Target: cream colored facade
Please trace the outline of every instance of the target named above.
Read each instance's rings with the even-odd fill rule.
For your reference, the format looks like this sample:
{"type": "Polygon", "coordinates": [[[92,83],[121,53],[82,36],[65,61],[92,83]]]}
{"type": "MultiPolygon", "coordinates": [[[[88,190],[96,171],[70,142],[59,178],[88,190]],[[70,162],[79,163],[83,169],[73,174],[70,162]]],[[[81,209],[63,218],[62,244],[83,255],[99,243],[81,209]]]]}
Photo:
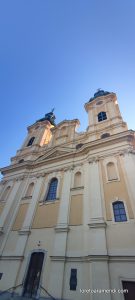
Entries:
{"type": "Polygon", "coordinates": [[[116,94],[99,91],[84,105],[88,115],[88,127],[85,133],[77,133],[76,129],[79,124],[79,119],[63,121],[54,127],[48,120],[40,120],[28,128],[28,134],[21,148],[11,160],[11,165],[2,169],[3,178],[0,187],[1,191],[0,202],[0,271],[1,275],[0,286],[1,292],[15,286],[15,293],[22,295],[25,288],[28,271],[30,267],[29,263],[32,253],[44,253],[44,258],[37,290],[36,297],[44,296],[49,297],[43,288],[56,299],[89,300],[117,300],[132,299],[128,292],[128,298],[122,293],[123,281],[135,283],[135,156],[135,132],[128,129],[126,124],[123,120],[119,110],[116,94]],[[56,198],[51,200],[47,201],[48,189],[53,178],[57,179],[56,198]],[[122,203],[125,221],[116,221],[113,204],[122,203]],[[28,143],[33,136],[35,138],[32,144],[28,146],[28,143]],[[75,270],[76,276],[72,277],[71,270],[75,270]],[[75,291],[71,287],[72,280],[75,285],[75,291]]]}

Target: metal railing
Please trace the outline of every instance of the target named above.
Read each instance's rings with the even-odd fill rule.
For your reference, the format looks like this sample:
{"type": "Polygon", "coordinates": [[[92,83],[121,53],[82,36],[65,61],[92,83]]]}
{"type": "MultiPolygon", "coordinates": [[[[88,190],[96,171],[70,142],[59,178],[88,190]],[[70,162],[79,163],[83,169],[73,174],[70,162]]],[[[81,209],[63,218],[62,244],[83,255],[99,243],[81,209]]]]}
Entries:
{"type": "Polygon", "coordinates": [[[0,292],[0,296],[4,295],[6,293],[11,291],[11,297],[15,296],[14,295],[15,290],[19,287],[22,286],[22,283],[16,286],[11,287],[5,290],[0,292]]]}
{"type": "MultiPolygon", "coordinates": [[[[13,298],[14,296],[15,291],[17,288],[22,286],[24,284],[22,283],[16,286],[11,287],[5,290],[0,292],[0,296],[1,296],[9,292],[10,293],[10,297],[13,298]],[[10,292],[11,290],[11,294],[10,292]]],[[[43,296],[47,297],[46,296],[46,294],[53,300],[58,300],[52,296],[44,287],[40,285],[39,287],[42,291],[43,292],[43,296]]],[[[42,297],[40,294],[39,299],[42,297]]]]}
{"type": "MultiPolygon", "coordinates": [[[[50,298],[51,296],[51,299],[56,300],[58,300],[52,296],[44,287],[40,285],[41,290],[46,293],[50,298]]],[[[44,296],[46,296],[45,294],[44,296]]],[[[41,295],[40,296],[41,298],[41,295]]]]}

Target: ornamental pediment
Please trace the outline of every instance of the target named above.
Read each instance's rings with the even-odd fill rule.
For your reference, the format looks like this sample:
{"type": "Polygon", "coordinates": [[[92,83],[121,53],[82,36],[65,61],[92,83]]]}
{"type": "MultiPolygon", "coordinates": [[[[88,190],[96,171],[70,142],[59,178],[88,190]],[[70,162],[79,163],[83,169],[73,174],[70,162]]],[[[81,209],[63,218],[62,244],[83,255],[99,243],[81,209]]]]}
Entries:
{"type": "Polygon", "coordinates": [[[49,150],[44,154],[37,159],[38,162],[43,161],[49,159],[53,159],[57,157],[60,157],[61,156],[70,154],[74,152],[74,149],[70,148],[66,148],[65,150],[64,146],[62,149],[61,147],[56,149],[50,150],[49,150]]]}

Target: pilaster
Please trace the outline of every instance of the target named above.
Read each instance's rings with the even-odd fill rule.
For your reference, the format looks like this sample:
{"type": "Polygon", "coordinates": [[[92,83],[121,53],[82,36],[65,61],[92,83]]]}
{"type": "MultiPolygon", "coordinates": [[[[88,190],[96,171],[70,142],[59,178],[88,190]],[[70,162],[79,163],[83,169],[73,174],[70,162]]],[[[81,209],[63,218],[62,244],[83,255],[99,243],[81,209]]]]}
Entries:
{"type": "MultiPolygon", "coordinates": [[[[69,208],[71,180],[71,170],[66,170],[64,174],[63,180],[63,184],[60,202],[60,206],[59,210],[58,221],[57,225],[55,229],[56,234],[55,235],[54,245],[52,253],[52,256],[57,256],[58,258],[62,256],[66,258],[66,250],[67,244],[68,230],[69,208]]],[[[65,269],[65,259],[61,261],[59,259],[51,262],[51,267],[50,272],[51,276],[50,277],[49,290],[53,296],[54,295],[56,296],[54,297],[62,298],[63,290],[64,271],[65,269]],[[56,275],[57,272],[57,277],[56,275]]]]}
{"type": "Polygon", "coordinates": [[[89,161],[90,174],[89,181],[89,197],[90,205],[89,203],[90,209],[90,216],[89,223],[88,225],[90,230],[89,241],[89,250],[91,254],[101,255],[105,255],[107,254],[106,235],[105,229],[106,225],[104,219],[102,203],[103,199],[102,198],[101,185],[101,181],[99,169],[99,163],[98,158],[96,158],[91,161],[89,161]]]}
{"type": "Polygon", "coordinates": [[[8,199],[5,205],[0,218],[0,232],[2,233],[4,229],[4,225],[8,216],[9,212],[11,212],[13,206],[13,202],[14,202],[16,197],[18,196],[17,193],[22,182],[23,181],[15,181],[14,185],[10,194],[10,198],[9,196],[8,199]]]}
{"type": "Polygon", "coordinates": [[[28,208],[24,222],[22,227],[20,231],[19,232],[18,240],[16,245],[15,254],[16,255],[24,255],[24,251],[26,246],[27,240],[30,233],[31,225],[33,220],[34,214],[38,200],[39,194],[40,194],[40,190],[42,185],[43,179],[44,178],[40,177],[35,184],[35,187],[31,201],[28,208]]]}
{"type": "Polygon", "coordinates": [[[128,192],[131,200],[134,214],[135,216],[135,178],[134,174],[135,166],[134,154],[129,152],[130,153],[126,152],[121,156],[121,166],[122,166],[125,177],[125,182],[126,180],[128,192]]]}

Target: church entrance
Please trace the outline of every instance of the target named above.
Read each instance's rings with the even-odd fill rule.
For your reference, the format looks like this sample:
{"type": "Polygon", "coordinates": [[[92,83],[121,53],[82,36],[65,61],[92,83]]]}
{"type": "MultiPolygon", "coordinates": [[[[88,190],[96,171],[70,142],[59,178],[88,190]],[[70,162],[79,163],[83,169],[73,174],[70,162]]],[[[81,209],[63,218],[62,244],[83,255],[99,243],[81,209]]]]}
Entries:
{"type": "Polygon", "coordinates": [[[122,281],[123,287],[124,291],[125,289],[124,298],[126,300],[134,300],[135,298],[135,282],[133,281],[122,281]]]}
{"type": "Polygon", "coordinates": [[[28,297],[35,298],[37,295],[37,293],[39,286],[41,274],[43,263],[44,257],[44,253],[42,252],[36,252],[32,253],[30,261],[26,278],[24,286],[23,296],[28,297]]]}

